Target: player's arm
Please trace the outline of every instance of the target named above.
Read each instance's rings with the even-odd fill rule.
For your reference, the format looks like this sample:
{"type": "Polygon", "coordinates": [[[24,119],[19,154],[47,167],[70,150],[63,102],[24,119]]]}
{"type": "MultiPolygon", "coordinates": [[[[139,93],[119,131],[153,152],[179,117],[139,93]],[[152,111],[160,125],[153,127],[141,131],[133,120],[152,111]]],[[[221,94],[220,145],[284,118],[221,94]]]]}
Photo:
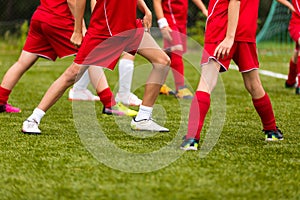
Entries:
{"type": "Polygon", "coordinates": [[[170,41],[172,41],[172,38],[170,32],[172,32],[171,28],[170,28],[168,23],[165,17],[164,16],[162,5],[162,0],[153,0],[153,5],[156,16],[158,21],[157,22],[161,32],[164,39],[166,39],[170,41]]]}
{"type": "Polygon", "coordinates": [[[72,35],[71,40],[72,44],[73,44],[77,47],[79,47],[81,44],[83,37],[82,30],[85,8],[86,4],[86,0],[79,0],[81,1],[76,0],[75,7],[75,12],[74,10],[75,15],[74,16],[75,20],[74,31],[72,35]]]}
{"type": "Polygon", "coordinates": [[[90,3],[91,9],[91,11],[92,13],[96,4],[97,0],[91,0],[90,3]]]}
{"type": "MultiPolygon", "coordinates": [[[[67,0],[68,6],[73,16],[75,16],[75,8],[76,0],[67,0]]],[[[82,25],[82,30],[83,36],[86,32],[86,27],[84,19],[83,18],[82,25]]]]}
{"type": "Polygon", "coordinates": [[[152,13],[144,1],[145,0],[138,0],[137,3],[138,8],[143,14],[144,12],[143,23],[143,24],[145,28],[145,30],[149,31],[152,25],[152,13]]]}
{"type": "Polygon", "coordinates": [[[284,5],[288,8],[293,12],[295,12],[295,9],[293,5],[287,0],[278,0],[276,1],[284,5]]]}
{"type": "Polygon", "coordinates": [[[208,12],[206,7],[202,1],[203,0],[192,0],[193,2],[201,11],[206,17],[208,16],[208,12]]]}
{"type": "Polygon", "coordinates": [[[228,8],[228,19],[227,30],[225,38],[217,47],[215,50],[214,55],[214,56],[218,58],[223,57],[226,55],[228,56],[230,52],[230,50],[234,42],[235,35],[238,23],[239,17],[240,4],[240,0],[230,0],[228,8]]]}

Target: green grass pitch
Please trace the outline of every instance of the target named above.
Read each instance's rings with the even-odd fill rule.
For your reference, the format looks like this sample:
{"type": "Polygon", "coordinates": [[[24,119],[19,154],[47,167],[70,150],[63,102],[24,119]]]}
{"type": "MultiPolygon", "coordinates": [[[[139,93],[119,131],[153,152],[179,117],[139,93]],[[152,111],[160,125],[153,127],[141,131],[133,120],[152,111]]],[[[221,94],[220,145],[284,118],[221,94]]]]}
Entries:
{"type": "MultiPolygon", "coordinates": [[[[235,69],[221,75],[226,96],[226,112],[224,125],[220,136],[216,144],[204,158],[200,158],[199,152],[185,152],[172,162],[160,169],[138,173],[132,173],[117,169],[105,164],[86,147],[78,130],[80,120],[74,120],[74,104],[67,100],[67,93],[48,111],[41,124],[42,134],[38,136],[22,134],[20,130],[23,122],[37,105],[45,91],[72,61],[72,57],[54,62],[41,59],[24,75],[11,94],[10,103],[23,109],[21,114],[0,114],[0,199],[81,199],[129,199],[158,200],[193,199],[300,199],[300,133],[299,112],[300,97],[295,95],[295,90],[284,89],[284,80],[262,75],[261,80],[272,101],[277,122],[285,137],[282,142],[265,143],[260,120],[253,107],[250,96],[244,88],[241,76],[235,69]]],[[[175,147],[181,143],[180,139],[173,141],[185,132],[178,132],[181,123],[184,131],[188,109],[183,114],[178,107],[188,107],[190,102],[178,102],[175,98],[168,96],[159,96],[154,114],[155,118],[164,122],[171,132],[148,137],[146,132],[140,136],[127,130],[131,119],[127,117],[119,118],[101,115],[102,106],[100,102],[94,103],[96,119],[109,142],[121,149],[132,154],[153,153],[174,141],[175,147]]],[[[271,43],[258,45],[261,69],[287,74],[289,59],[294,45],[276,45],[271,43]]],[[[1,81],[5,72],[18,59],[19,51],[0,43],[0,75],[1,81]]],[[[196,88],[199,75],[196,69],[190,63],[197,63],[200,59],[198,54],[189,53],[186,58],[186,78],[192,89],[196,88]]],[[[130,171],[131,164],[141,166],[148,162],[141,160],[134,163],[126,163],[126,159],[115,160],[119,157],[112,153],[109,158],[130,171]]],[[[117,87],[118,71],[106,72],[111,87],[115,92],[117,87]]],[[[212,112],[210,110],[205,124],[201,144],[206,136],[205,132],[209,129],[212,112]]],[[[137,66],[147,65],[145,60],[139,57],[136,62],[137,66]]],[[[76,109],[87,106],[92,104],[77,102],[76,109]]],[[[140,86],[135,92],[141,97],[144,89],[140,86]]],[[[140,84],[137,79],[142,79],[135,74],[134,80],[135,84],[140,84]]],[[[173,88],[170,72],[168,81],[173,88]]]]}

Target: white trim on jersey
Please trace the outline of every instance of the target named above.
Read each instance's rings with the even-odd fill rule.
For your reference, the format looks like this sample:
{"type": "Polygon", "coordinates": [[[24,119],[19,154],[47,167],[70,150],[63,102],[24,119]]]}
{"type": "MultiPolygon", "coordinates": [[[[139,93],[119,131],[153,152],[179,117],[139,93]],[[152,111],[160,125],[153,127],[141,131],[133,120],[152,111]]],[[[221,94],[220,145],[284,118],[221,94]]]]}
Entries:
{"type": "Polygon", "coordinates": [[[168,0],[168,4],[170,11],[173,23],[176,24],[176,20],[173,13],[171,5],[171,0],[168,0]]]}
{"type": "Polygon", "coordinates": [[[207,23],[209,19],[212,15],[214,12],[214,10],[219,1],[220,0],[217,0],[214,5],[211,13],[207,18],[205,27],[207,27],[207,23]]]}
{"type": "Polygon", "coordinates": [[[298,0],[295,0],[297,8],[298,13],[300,14],[300,10],[298,0]]]}
{"type": "Polygon", "coordinates": [[[111,37],[113,35],[111,31],[111,29],[109,25],[108,18],[106,10],[106,2],[108,1],[105,0],[104,3],[104,10],[106,21],[107,27],[111,37]]]}

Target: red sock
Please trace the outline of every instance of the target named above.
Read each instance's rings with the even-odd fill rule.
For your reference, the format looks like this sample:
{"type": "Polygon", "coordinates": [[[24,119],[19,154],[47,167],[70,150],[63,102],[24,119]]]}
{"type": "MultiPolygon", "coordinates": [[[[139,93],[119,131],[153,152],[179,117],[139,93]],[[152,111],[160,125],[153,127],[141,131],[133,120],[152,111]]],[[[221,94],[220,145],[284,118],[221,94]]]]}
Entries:
{"type": "Polygon", "coordinates": [[[182,52],[178,53],[175,52],[171,54],[171,66],[175,83],[176,90],[180,89],[179,88],[179,87],[184,86],[184,66],[181,53],[182,52]]]}
{"type": "Polygon", "coordinates": [[[0,105],[7,104],[8,99],[11,92],[11,90],[6,89],[0,86],[0,105]]]}
{"type": "Polygon", "coordinates": [[[296,83],[297,71],[297,65],[299,64],[292,62],[294,61],[290,60],[289,67],[288,79],[287,79],[286,83],[289,85],[294,85],[296,83]]]}
{"type": "Polygon", "coordinates": [[[297,87],[300,87],[300,56],[298,56],[297,59],[297,73],[298,79],[298,83],[297,87]]]}
{"type": "Polygon", "coordinates": [[[276,130],[276,124],[272,106],[268,94],[266,93],[262,98],[256,99],[252,99],[253,103],[254,106],[261,119],[263,125],[263,129],[266,130],[276,130]]]}
{"type": "Polygon", "coordinates": [[[107,88],[102,91],[97,93],[99,97],[101,102],[102,102],[103,106],[107,108],[116,105],[115,99],[113,94],[109,87],[107,88]]]}
{"type": "Polygon", "coordinates": [[[210,94],[200,91],[196,91],[195,95],[192,101],[190,109],[188,125],[188,131],[186,136],[187,140],[189,138],[194,138],[198,140],[200,139],[200,134],[204,123],[205,117],[209,109],[210,105],[210,94]]]}

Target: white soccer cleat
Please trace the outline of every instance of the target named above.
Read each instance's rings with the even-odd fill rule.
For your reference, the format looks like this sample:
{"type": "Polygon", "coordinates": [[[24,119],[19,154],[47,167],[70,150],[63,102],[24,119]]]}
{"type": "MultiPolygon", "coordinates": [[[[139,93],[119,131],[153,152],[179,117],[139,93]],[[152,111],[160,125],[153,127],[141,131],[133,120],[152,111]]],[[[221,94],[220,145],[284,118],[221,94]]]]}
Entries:
{"type": "Polygon", "coordinates": [[[27,120],[23,122],[22,131],[23,133],[28,134],[41,134],[41,131],[38,126],[39,126],[38,122],[34,120],[27,120]]]}
{"type": "Polygon", "coordinates": [[[159,125],[150,118],[151,119],[146,119],[138,121],[134,120],[136,119],[134,117],[131,122],[131,129],[133,130],[140,131],[144,131],[161,132],[169,132],[169,129],[166,128],[159,125]]]}
{"type": "Polygon", "coordinates": [[[69,92],[69,96],[68,99],[72,101],[98,101],[101,99],[97,96],[93,95],[91,91],[87,89],[81,90],[74,90],[72,87],[69,92]]]}
{"type": "Polygon", "coordinates": [[[135,94],[131,93],[123,94],[117,93],[115,98],[116,102],[120,102],[125,105],[130,106],[140,106],[142,104],[142,100],[138,98],[135,94]]]}

